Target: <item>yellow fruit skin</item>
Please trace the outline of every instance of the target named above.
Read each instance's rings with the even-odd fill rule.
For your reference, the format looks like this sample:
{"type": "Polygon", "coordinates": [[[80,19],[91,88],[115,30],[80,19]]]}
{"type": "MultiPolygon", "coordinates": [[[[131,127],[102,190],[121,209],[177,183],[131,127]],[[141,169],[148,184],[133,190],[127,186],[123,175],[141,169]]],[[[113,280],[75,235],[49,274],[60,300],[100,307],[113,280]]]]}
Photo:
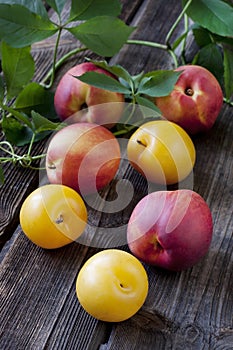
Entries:
{"type": "Polygon", "coordinates": [[[87,220],[87,210],[84,202],[80,195],[75,191],[67,186],[61,185],[48,184],[40,187],[33,191],[25,200],[20,211],[20,221],[21,227],[26,236],[34,243],[42,248],[53,249],[64,246],[76,240],[83,232],[85,228],[87,220]]]}
{"type": "Polygon", "coordinates": [[[142,306],[148,294],[148,279],[146,271],[140,261],[132,255],[123,251],[115,249],[109,249],[100,252],[92,256],[83,266],[78,275],[76,283],[76,292],[80,303],[86,311],[94,317],[100,320],[110,322],[118,322],[126,320],[135,314],[142,306]]]}
{"type": "Polygon", "coordinates": [[[195,162],[196,154],[194,145],[190,137],[185,130],[175,123],[164,120],[155,120],[157,121],[148,122],[140,126],[131,137],[128,143],[127,150],[128,158],[132,166],[143,175],[145,176],[148,181],[160,184],[175,184],[185,179],[191,172],[195,162]]]}

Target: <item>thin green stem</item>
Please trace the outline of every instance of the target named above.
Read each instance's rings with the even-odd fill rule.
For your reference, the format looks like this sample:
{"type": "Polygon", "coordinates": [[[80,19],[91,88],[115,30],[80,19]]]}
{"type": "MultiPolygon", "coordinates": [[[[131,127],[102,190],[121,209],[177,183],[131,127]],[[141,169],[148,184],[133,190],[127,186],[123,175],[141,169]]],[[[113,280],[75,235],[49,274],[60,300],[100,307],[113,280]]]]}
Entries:
{"type": "MultiPolygon", "coordinates": [[[[184,32],[187,33],[188,33],[189,27],[189,18],[186,13],[184,16],[184,32]]],[[[185,35],[185,37],[183,41],[182,48],[182,52],[184,52],[186,47],[187,37],[187,35],[185,35]]]]}
{"type": "Polygon", "coordinates": [[[174,62],[174,66],[176,66],[173,68],[177,68],[178,66],[178,60],[176,55],[173,50],[168,50],[169,53],[172,57],[174,62]]]}
{"type": "Polygon", "coordinates": [[[174,63],[175,67],[179,66],[178,65],[178,61],[176,56],[174,52],[166,45],[154,42],[147,41],[141,40],[127,40],[126,44],[131,44],[142,45],[147,46],[164,50],[168,52],[172,56],[174,63]]]}
{"type": "Polygon", "coordinates": [[[37,155],[36,155],[32,157],[34,161],[35,160],[40,159],[46,157],[47,154],[45,153],[37,155]]]}
{"type": "Polygon", "coordinates": [[[154,42],[147,41],[143,40],[135,40],[131,39],[133,40],[127,40],[126,43],[128,44],[132,44],[148,46],[156,48],[160,48],[161,49],[166,50],[168,49],[167,45],[162,44],[154,42]]]}
{"type": "Polygon", "coordinates": [[[132,109],[128,117],[125,122],[125,124],[128,124],[130,121],[135,111],[136,105],[135,99],[133,96],[132,105],[132,109]]]}
{"type": "Polygon", "coordinates": [[[231,106],[233,106],[233,101],[230,100],[225,97],[224,96],[223,101],[231,106]]]}
{"type": "Polygon", "coordinates": [[[11,156],[15,155],[14,149],[13,148],[11,144],[12,143],[10,143],[7,141],[1,141],[0,144],[0,149],[6,153],[11,155],[11,156]],[[2,145],[6,145],[10,150],[10,151],[3,147],[2,146],[2,145]]]}
{"type": "Polygon", "coordinates": [[[25,167],[36,170],[37,169],[42,169],[39,167],[35,167],[31,165],[34,160],[37,160],[45,157],[47,155],[45,154],[41,154],[33,156],[29,155],[31,154],[32,146],[34,142],[35,137],[34,133],[28,149],[28,153],[23,155],[17,155],[14,150],[12,144],[7,141],[1,141],[0,144],[0,150],[9,155],[4,157],[0,157],[0,164],[11,162],[14,164],[18,163],[23,167],[25,167]],[[5,147],[3,146],[7,146],[9,149],[5,147]]]}
{"type": "Polygon", "coordinates": [[[186,48],[187,36],[189,29],[189,19],[186,13],[184,16],[184,31],[185,35],[182,43],[181,56],[181,58],[182,64],[186,64],[186,56],[185,58],[186,48]]]}
{"type": "Polygon", "coordinates": [[[67,60],[71,57],[80,52],[85,51],[89,48],[85,47],[81,47],[83,48],[77,48],[70,51],[66,54],[61,57],[55,64],[55,66],[49,70],[47,74],[43,79],[41,82],[41,85],[45,85],[46,86],[44,87],[48,88],[50,84],[48,85],[46,85],[45,84],[48,79],[52,76],[53,72],[55,73],[56,70],[64,64],[66,60],[67,60]]]}
{"type": "Polygon", "coordinates": [[[46,87],[47,89],[51,88],[52,85],[54,81],[55,75],[56,66],[57,54],[60,40],[62,29],[62,27],[60,27],[58,33],[55,45],[54,52],[52,68],[50,81],[48,85],[46,87]]]}
{"type": "Polygon", "coordinates": [[[35,139],[35,133],[33,133],[32,136],[28,149],[28,151],[27,155],[30,156],[31,155],[32,147],[33,144],[35,139]]]}
{"type": "Polygon", "coordinates": [[[116,136],[116,137],[122,135],[126,134],[135,128],[134,124],[133,126],[127,127],[126,129],[126,127],[123,129],[119,130],[115,132],[112,133],[116,136]]]}
{"type": "Polygon", "coordinates": [[[167,46],[169,47],[171,46],[170,44],[170,40],[178,24],[184,15],[186,11],[190,5],[192,1],[193,0],[189,0],[184,7],[180,14],[177,18],[176,20],[170,29],[166,37],[165,41],[167,46]]]}

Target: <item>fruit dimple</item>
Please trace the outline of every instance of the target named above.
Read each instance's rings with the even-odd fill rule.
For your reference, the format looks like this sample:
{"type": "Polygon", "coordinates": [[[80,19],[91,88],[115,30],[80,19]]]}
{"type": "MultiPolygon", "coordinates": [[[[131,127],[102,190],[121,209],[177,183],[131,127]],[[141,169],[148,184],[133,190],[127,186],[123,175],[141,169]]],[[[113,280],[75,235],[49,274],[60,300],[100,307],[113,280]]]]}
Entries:
{"type": "Polygon", "coordinates": [[[158,240],[157,240],[155,244],[155,245],[157,248],[158,249],[161,251],[163,251],[164,250],[162,246],[158,240]]]}
{"type": "Polygon", "coordinates": [[[127,292],[131,290],[131,288],[125,284],[121,282],[119,283],[121,284],[119,284],[122,291],[127,292]]]}
{"type": "Polygon", "coordinates": [[[88,109],[88,106],[86,102],[85,102],[80,106],[80,110],[88,109]]]}

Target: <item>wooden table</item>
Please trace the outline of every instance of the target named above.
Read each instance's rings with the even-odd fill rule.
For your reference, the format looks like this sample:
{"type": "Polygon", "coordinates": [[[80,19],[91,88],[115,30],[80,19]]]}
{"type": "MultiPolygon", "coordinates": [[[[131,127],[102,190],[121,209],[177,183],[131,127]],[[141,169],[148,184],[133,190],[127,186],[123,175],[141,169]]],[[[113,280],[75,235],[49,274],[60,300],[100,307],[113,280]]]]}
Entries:
{"type": "MultiPolygon", "coordinates": [[[[78,272],[85,261],[96,252],[96,248],[77,243],[52,251],[44,250],[32,244],[23,234],[19,225],[19,212],[21,204],[27,195],[38,186],[38,175],[36,171],[27,170],[6,165],[4,169],[6,177],[5,184],[0,187],[0,233],[2,249],[0,255],[1,265],[0,278],[1,282],[0,315],[0,348],[5,350],[44,349],[112,350],[135,349],[141,350],[180,349],[233,349],[233,239],[232,203],[233,185],[232,169],[233,163],[233,108],[225,104],[214,126],[208,133],[192,137],[198,154],[194,170],[194,184],[193,189],[203,196],[211,208],[214,224],[214,235],[208,254],[194,267],[179,273],[169,273],[153,267],[146,266],[150,285],[148,297],[142,309],[129,320],[116,324],[101,322],[91,317],[82,309],[75,295],[75,283],[78,272]]],[[[138,26],[131,38],[163,42],[169,27],[181,11],[180,1],[172,0],[165,2],[161,0],[122,0],[123,7],[121,17],[129,24],[138,26]]],[[[111,63],[119,63],[129,70],[132,75],[143,71],[172,68],[172,62],[169,54],[157,49],[133,45],[125,45],[117,56],[111,59],[111,63]]],[[[47,61],[53,48],[53,42],[47,40],[33,47],[33,53],[38,67],[35,79],[41,80],[47,68],[47,61]]],[[[133,207],[146,190],[144,182],[125,161],[120,171],[121,175],[130,180],[135,185],[135,197],[129,210],[122,217],[122,221],[128,218],[133,207]]],[[[90,214],[94,229],[108,224],[108,214],[100,214],[93,209],[90,214]]],[[[59,57],[76,46],[77,42],[69,36],[64,36],[59,53],[59,57]]],[[[70,67],[84,60],[84,53],[69,60],[60,70],[57,79],[70,67]]],[[[195,49],[190,38],[190,58],[195,49]]],[[[182,29],[182,22],[174,34],[178,35],[182,29]]],[[[39,143],[34,151],[42,150],[43,144],[39,143]]],[[[55,15],[50,11],[51,16],[55,15]]]]}

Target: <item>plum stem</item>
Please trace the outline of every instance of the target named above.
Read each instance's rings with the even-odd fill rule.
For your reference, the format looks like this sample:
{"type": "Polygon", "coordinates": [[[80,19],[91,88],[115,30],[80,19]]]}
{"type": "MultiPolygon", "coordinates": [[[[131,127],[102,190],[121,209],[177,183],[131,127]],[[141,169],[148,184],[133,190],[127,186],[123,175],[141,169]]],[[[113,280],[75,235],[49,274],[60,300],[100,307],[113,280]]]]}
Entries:
{"type": "Polygon", "coordinates": [[[194,92],[192,88],[186,88],[185,90],[185,94],[188,96],[193,96],[194,92]]]}
{"type": "Polygon", "coordinates": [[[54,163],[50,163],[48,166],[48,169],[55,170],[56,168],[55,164],[54,163]]]}
{"type": "Polygon", "coordinates": [[[147,146],[146,143],[140,140],[137,140],[137,143],[145,147],[147,146]]]}
{"type": "Polygon", "coordinates": [[[55,221],[56,224],[60,224],[64,222],[63,216],[61,213],[59,216],[55,221]]]}

